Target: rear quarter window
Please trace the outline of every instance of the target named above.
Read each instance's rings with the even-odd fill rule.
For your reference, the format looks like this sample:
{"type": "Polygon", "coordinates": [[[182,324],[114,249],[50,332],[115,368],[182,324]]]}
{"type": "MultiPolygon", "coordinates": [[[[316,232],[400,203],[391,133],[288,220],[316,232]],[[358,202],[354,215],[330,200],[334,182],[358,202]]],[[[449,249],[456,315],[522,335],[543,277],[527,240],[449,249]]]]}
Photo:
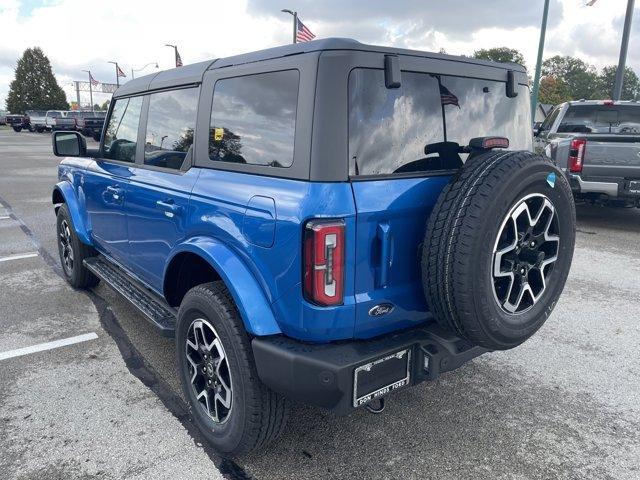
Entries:
{"type": "Polygon", "coordinates": [[[299,85],[299,72],[295,70],[286,70],[218,80],[215,85],[212,106],[209,145],[209,159],[214,162],[228,162],[285,168],[293,164],[295,128],[299,85]]]}
{"type": "MultiPolygon", "coordinates": [[[[444,141],[446,132],[446,140],[466,146],[471,138],[486,136],[503,136],[509,138],[511,149],[532,150],[528,87],[518,86],[519,96],[509,99],[505,94],[505,82],[402,71],[402,86],[397,89],[386,89],[383,70],[358,68],[351,72],[349,78],[349,145],[350,175],[387,175],[406,170],[405,166],[425,158],[424,149],[426,145],[444,141]]],[[[434,161],[426,170],[430,171],[442,169],[445,162],[434,161]]],[[[422,171],[429,162],[422,162],[422,171]]]]}

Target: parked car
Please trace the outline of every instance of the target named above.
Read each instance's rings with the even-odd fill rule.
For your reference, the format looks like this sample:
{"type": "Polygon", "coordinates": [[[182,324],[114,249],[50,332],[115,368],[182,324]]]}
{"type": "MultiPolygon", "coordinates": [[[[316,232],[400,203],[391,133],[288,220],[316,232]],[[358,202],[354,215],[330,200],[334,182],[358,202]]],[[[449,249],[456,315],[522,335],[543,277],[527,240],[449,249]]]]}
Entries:
{"type": "Polygon", "coordinates": [[[46,112],[45,125],[45,129],[51,131],[55,131],[57,124],[57,119],[66,117],[67,113],[66,111],[56,110],[50,110],[46,112]]]}
{"type": "Polygon", "coordinates": [[[35,131],[39,133],[43,132],[46,128],[46,111],[34,110],[30,110],[25,113],[29,116],[30,120],[31,131],[35,131]]]}
{"type": "Polygon", "coordinates": [[[9,112],[4,110],[0,110],[0,125],[7,125],[7,122],[6,117],[9,113],[9,112]]]}
{"type": "Polygon", "coordinates": [[[76,288],[89,288],[102,281],[116,289],[164,334],[175,337],[179,376],[196,424],[221,455],[238,455],[264,446],[284,429],[290,400],[316,405],[342,415],[362,406],[380,412],[388,393],[435,378],[488,351],[509,349],[521,344],[542,326],[559,298],[571,264],[575,233],[575,209],[568,181],[550,159],[533,153],[527,76],[523,67],[447,55],[365,45],[352,40],[328,39],[285,46],[186,66],[129,81],[114,93],[99,149],[87,150],[84,137],[75,131],[53,134],[53,153],[60,157],[59,182],[53,189],[59,251],[65,278],[76,288]]]}
{"type": "Polygon", "coordinates": [[[576,199],[599,203],[629,206],[640,206],[640,103],[623,101],[583,101],[568,102],[557,106],[536,132],[536,147],[540,150],[546,149],[547,153],[567,175],[576,199]]]}
{"type": "Polygon", "coordinates": [[[28,115],[16,114],[10,114],[6,116],[6,120],[7,124],[11,126],[15,132],[19,132],[23,129],[30,129],[30,121],[28,115]]]}
{"type": "Polygon", "coordinates": [[[106,115],[106,112],[100,111],[94,112],[83,112],[76,120],[76,129],[86,136],[95,138],[97,136],[99,141],[99,136],[102,132],[106,115]]]}

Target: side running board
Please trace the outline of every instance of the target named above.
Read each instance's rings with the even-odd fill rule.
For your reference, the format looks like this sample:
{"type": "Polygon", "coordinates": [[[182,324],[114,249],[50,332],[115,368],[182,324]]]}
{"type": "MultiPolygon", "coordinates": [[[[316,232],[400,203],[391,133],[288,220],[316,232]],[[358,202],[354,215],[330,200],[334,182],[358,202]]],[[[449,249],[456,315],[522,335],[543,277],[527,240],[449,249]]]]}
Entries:
{"type": "Polygon", "coordinates": [[[154,326],[158,328],[163,336],[174,337],[177,311],[167,304],[164,300],[132,278],[124,271],[100,256],[84,259],[83,263],[86,268],[120,294],[138,309],[154,326]]]}

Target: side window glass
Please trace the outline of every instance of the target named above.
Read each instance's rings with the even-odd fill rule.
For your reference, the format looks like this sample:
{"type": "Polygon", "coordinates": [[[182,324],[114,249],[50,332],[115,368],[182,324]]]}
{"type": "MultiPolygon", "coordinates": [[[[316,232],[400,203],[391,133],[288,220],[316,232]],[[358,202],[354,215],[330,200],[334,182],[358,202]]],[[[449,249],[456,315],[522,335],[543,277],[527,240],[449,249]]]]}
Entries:
{"type": "Polygon", "coordinates": [[[135,157],[139,122],[143,99],[143,97],[132,97],[130,98],[117,99],[115,104],[104,136],[103,153],[104,158],[134,163],[135,157]]]}
{"type": "Polygon", "coordinates": [[[230,162],[277,167],[290,167],[293,162],[295,126],[299,83],[299,72],[295,69],[220,80],[215,85],[212,108],[209,147],[209,158],[213,161],[230,162]]]}
{"type": "Polygon", "coordinates": [[[189,149],[193,143],[198,96],[198,88],[185,89],[155,93],[150,95],[144,154],[144,164],[173,169],[181,169],[189,149]]]}

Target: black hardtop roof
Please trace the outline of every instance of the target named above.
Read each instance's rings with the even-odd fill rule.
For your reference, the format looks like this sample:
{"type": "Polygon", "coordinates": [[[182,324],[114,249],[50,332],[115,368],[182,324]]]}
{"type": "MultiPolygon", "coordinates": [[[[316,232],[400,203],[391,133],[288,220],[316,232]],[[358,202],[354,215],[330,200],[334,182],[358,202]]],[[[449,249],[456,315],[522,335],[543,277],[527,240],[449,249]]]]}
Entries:
{"type": "Polygon", "coordinates": [[[335,50],[345,50],[364,51],[442,59],[465,63],[478,64],[503,69],[508,69],[526,73],[526,69],[521,65],[514,63],[499,63],[452,55],[399,48],[377,46],[364,44],[352,39],[344,38],[328,38],[312,41],[286,45],[233,56],[205,61],[159,72],[134,79],[128,82],[116,90],[114,97],[120,97],[148,91],[172,87],[200,83],[205,71],[289,56],[313,52],[335,50]]]}

